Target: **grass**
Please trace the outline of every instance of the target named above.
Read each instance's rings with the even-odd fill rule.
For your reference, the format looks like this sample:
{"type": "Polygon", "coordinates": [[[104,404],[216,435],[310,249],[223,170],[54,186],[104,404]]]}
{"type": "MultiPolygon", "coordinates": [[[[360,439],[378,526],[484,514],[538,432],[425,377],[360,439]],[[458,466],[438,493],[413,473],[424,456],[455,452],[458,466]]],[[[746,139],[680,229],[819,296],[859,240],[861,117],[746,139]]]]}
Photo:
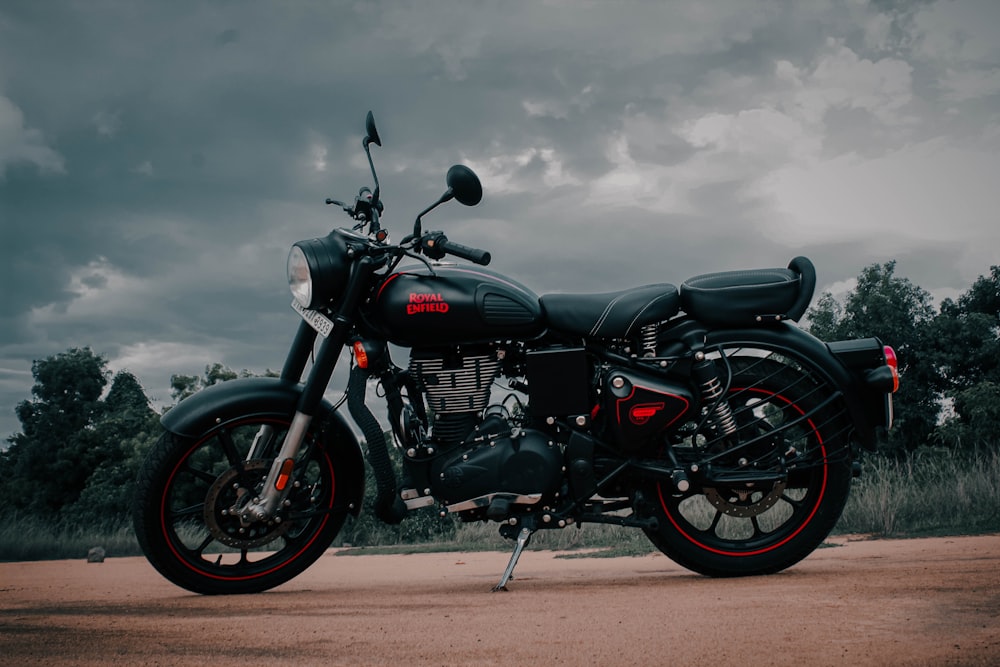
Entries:
{"type": "Polygon", "coordinates": [[[44,522],[28,517],[14,516],[0,524],[0,562],[86,558],[89,549],[97,546],[104,547],[107,557],[118,557],[142,555],[131,526],[123,521],[110,525],[91,527],[69,526],[44,522]]]}
{"type": "MultiPolygon", "coordinates": [[[[842,518],[833,532],[841,534],[864,534],[880,537],[977,534],[1000,532],[1000,453],[994,451],[967,453],[927,448],[900,461],[869,455],[862,477],[856,481],[842,518]]],[[[141,555],[130,525],[127,521],[94,527],[48,524],[23,516],[7,516],[0,524],[0,561],[17,561],[85,558],[90,547],[102,546],[109,557],[141,555]]],[[[588,524],[579,528],[540,531],[533,535],[529,548],[572,552],[580,556],[630,556],[647,554],[654,550],[641,531],[614,526],[588,524]]],[[[340,553],[351,554],[406,553],[441,551],[509,551],[512,543],[499,536],[496,524],[461,524],[448,541],[399,544],[390,526],[387,533],[368,536],[377,547],[357,547],[340,553]]]]}
{"type": "MultiPolygon", "coordinates": [[[[532,550],[547,550],[567,552],[561,558],[592,557],[640,556],[653,552],[654,548],[641,531],[613,525],[587,524],[579,528],[575,526],[564,529],[540,530],[533,535],[528,548],[532,550]]],[[[354,547],[338,552],[339,556],[426,553],[446,551],[464,552],[483,551],[510,551],[513,547],[513,542],[500,537],[497,523],[475,523],[460,526],[451,540],[418,544],[385,544],[369,547],[354,547]]]]}
{"type": "Polygon", "coordinates": [[[862,477],[855,484],[836,531],[843,533],[864,533],[884,537],[955,534],[974,534],[1000,531],[1000,452],[957,453],[952,450],[925,448],[902,460],[868,457],[862,477]]]}

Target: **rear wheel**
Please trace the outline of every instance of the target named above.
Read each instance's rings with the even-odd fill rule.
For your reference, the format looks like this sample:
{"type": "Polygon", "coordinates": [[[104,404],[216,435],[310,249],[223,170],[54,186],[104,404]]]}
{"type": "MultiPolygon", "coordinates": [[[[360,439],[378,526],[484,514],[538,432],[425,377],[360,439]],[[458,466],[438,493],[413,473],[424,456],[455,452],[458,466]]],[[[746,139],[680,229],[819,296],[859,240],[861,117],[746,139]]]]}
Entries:
{"type": "Polygon", "coordinates": [[[687,493],[680,493],[667,481],[652,484],[645,490],[659,527],[645,531],[652,542],[666,555],[688,569],[711,576],[740,576],[773,573],[791,566],[812,552],[832,530],[846,503],[852,479],[848,437],[851,426],[842,400],[825,380],[795,362],[776,355],[742,356],[726,356],[732,374],[726,396],[735,420],[736,433],[728,438],[704,428],[696,432],[692,424],[684,441],[672,444],[672,455],[687,468],[699,461],[699,470],[709,481],[693,485],[687,493]]]}
{"type": "Polygon", "coordinates": [[[317,431],[308,432],[295,465],[291,491],[275,521],[242,524],[235,511],[259,493],[274,457],[290,424],[286,417],[250,417],[219,426],[197,438],[186,438],[166,431],[156,445],[139,472],[133,518],[138,541],[151,564],[170,581],[193,592],[207,594],[251,593],[268,589],[292,579],[316,560],[336,537],[346,517],[347,508],[337,494],[338,467],[317,431]],[[255,458],[247,458],[252,446],[255,458]]]}

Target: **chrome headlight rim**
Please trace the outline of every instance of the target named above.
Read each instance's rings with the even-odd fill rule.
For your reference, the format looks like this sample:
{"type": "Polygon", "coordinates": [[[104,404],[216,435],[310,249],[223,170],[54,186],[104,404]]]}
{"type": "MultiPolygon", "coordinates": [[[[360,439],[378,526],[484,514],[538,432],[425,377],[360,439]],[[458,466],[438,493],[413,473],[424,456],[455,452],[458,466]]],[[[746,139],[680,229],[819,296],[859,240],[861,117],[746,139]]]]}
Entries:
{"type": "Polygon", "coordinates": [[[312,308],[313,290],[312,268],[304,250],[296,243],[290,249],[287,261],[287,274],[290,290],[296,302],[304,308],[312,308]]]}
{"type": "Polygon", "coordinates": [[[333,307],[339,302],[347,285],[350,268],[349,251],[343,235],[335,231],[325,237],[295,242],[289,254],[289,285],[298,304],[305,309],[315,310],[333,307]]]}

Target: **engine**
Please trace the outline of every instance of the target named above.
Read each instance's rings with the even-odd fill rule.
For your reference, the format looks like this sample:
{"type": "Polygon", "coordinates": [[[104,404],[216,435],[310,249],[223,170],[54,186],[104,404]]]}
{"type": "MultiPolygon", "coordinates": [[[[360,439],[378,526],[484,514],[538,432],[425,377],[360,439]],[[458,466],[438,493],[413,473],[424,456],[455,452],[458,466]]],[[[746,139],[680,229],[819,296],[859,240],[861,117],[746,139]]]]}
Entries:
{"type": "Polygon", "coordinates": [[[465,350],[412,351],[409,370],[426,399],[427,407],[433,418],[430,439],[432,446],[422,448],[428,455],[427,483],[434,497],[454,511],[479,510],[491,518],[503,518],[511,506],[535,503],[558,490],[562,478],[563,456],[561,447],[541,431],[521,428],[514,423],[507,411],[498,406],[489,407],[491,388],[501,369],[502,361],[491,347],[465,350]]]}
{"type": "Polygon", "coordinates": [[[491,387],[500,370],[501,362],[496,353],[488,348],[464,354],[458,349],[441,352],[412,351],[409,371],[426,397],[427,407],[433,416],[433,439],[444,445],[462,443],[475,428],[483,412],[489,403],[491,387]]]}

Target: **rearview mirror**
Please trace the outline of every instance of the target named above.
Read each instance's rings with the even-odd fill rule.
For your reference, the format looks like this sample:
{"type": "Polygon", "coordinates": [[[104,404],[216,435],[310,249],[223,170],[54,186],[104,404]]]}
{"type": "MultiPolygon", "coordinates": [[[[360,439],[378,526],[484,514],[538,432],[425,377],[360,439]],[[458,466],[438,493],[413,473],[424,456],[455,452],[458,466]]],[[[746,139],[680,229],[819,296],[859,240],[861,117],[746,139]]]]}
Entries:
{"type": "Polygon", "coordinates": [[[372,111],[368,111],[365,122],[367,135],[365,139],[365,144],[372,143],[381,147],[381,143],[375,123],[372,111]]]}
{"type": "Polygon", "coordinates": [[[457,201],[466,206],[475,206],[481,201],[483,192],[480,180],[471,169],[463,165],[454,165],[447,171],[446,182],[451,193],[457,201]]]}

